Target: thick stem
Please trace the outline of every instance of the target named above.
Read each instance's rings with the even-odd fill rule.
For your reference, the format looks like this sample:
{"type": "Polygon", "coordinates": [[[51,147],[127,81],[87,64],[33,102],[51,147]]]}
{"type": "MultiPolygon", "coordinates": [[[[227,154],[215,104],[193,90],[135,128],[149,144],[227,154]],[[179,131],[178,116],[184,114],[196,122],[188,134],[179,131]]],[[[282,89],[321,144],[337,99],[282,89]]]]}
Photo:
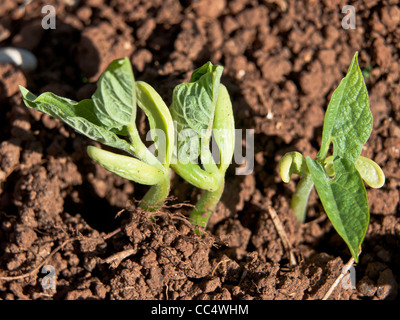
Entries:
{"type": "Polygon", "coordinates": [[[294,212],[296,217],[300,222],[304,222],[306,217],[307,205],[310,193],[314,185],[311,175],[308,173],[302,177],[297,186],[296,191],[293,196],[291,201],[291,205],[290,205],[294,212]]]}
{"type": "Polygon", "coordinates": [[[143,143],[140,137],[136,127],[132,125],[128,127],[129,135],[131,143],[133,154],[134,156],[138,158],[144,162],[157,168],[162,169],[162,165],[158,160],[143,143]]]}
{"type": "MultiPolygon", "coordinates": [[[[221,197],[224,189],[224,179],[222,178],[219,183],[218,188],[214,191],[211,192],[206,190],[197,203],[190,216],[190,220],[191,220],[194,226],[198,226],[205,230],[209,219],[214,209],[221,197]]],[[[196,232],[201,233],[199,230],[196,232]]]]}
{"type": "Polygon", "coordinates": [[[160,209],[168,195],[170,190],[170,179],[169,170],[167,169],[164,175],[164,179],[162,179],[160,183],[152,186],[148,191],[143,198],[141,202],[140,207],[147,212],[154,212],[160,209]]]}
{"type": "Polygon", "coordinates": [[[218,166],[216,165],[214,160],[210,151],[209,143],[209,139],[202,139],[201,142],[201,161],[203,166],[206,171],[210,173],[219,174],[218,166]]]}

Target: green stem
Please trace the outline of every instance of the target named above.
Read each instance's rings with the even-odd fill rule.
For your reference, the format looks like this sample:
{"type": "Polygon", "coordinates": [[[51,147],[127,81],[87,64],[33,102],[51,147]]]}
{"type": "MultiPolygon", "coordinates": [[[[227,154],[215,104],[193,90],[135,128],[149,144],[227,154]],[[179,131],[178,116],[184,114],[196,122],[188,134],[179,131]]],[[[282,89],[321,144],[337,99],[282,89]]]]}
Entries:
{"type": "Polygon", "coordinates": [[[147,212],[154,212],[160,209],[168,195],[170,190],[170,178],[169,169],[167,169],[164,177],[159,184],[153,185],[144,196],[141,202],[140,207],[147,212]]]}
{"type": "MultiPolygon", "coordinates": [[[[214,209],[221,197],[224,189],[224,178],[219,180],[218,188],[214,191],[205,191],[197,203],[190,216],[190,220],[192,221],[193,225],[205,229],[207,225],[209,219],[214,209]]],[[[196,233],[201,233],[198,229],[196,233]]]]}
{"type": "Polygon", "coordinates": [[[297,186],[296,191],[293,196],[290,205],[293,210],[296,217],[300,222],[304,222],[306,217],[306,213],[307,205],[310,193],[314,185],[311,175],[308,173],[302,177],[297,186]]]}
{"type": "Polygon", "coordinates": [[[201,161],[203,166],[205,170],[206,171],[210,173],[218,174],[219,170],[218,171],[218,166],[216,165],[209,148],[209,140],[211,139],[202,139],[201,142],[201,161]]]}
{"type": "Polygon", "coordinates": [[[131,143],[133,154],[135,156],[144,162],[155,167],[159,169],[163,168],[161,163],[158,160],[148,149],[142,141],[137,130],[136,126],[132,125],[128,127],[129,135],[131,143]]]}

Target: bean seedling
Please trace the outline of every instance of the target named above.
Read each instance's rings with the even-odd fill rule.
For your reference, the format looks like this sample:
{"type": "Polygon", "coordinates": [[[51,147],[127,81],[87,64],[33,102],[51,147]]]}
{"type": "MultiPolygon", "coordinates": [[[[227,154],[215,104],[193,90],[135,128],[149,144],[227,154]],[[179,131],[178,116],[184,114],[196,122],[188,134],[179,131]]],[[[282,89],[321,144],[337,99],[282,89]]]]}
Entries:
{"type": "Polygon", "coordinates": [[[151,86],[141,81],[135,81],[129,59],[123,58],[112,62],[107,69],[100,77],[97,84],[97,89],[90,99],[86,99],[78,102],[47,92],[37,97],[26,89],[20,86],[24,103],[29,107],[41,111],[61,120],[80,133],[103,144],[126,152],[129,156],[107,151],[90,145],[87,149],[88,155],[96,162],[108,170],[120,176],[138,183],[151,186],[141,202],[141,206],[144,210],[153,211],[160,207],[169,193],[170,185],[170,161],[174,144],[174,129],[173,122],[168,109],[163,100],[151,86]],[[159,132],[154,140],[156,149],[158,153],[157,157],[145,146],[140,137],[135,123],[137,110],[136,104],[142,109],[148,118],[151,130],[159,132]],[[160,135],[160,131],[165,134],[160,135]]]}
{"type": "Polygon", "coordinates": [[[82,134],[94,140],[127,153],[129,156],[108,151],[92,146],[87,147],[88,155],[97,163],[115,174],[138,183],[152,186],[142,199],[141,206],[145,211],[155,211],[161,207],[170,190],[170,167],[191,184],[206,190],[192,212],[191,219],[194,225],[205,227],[209,217],[222,194],[224,187],[224,176],[232,158],[234,146],[234,124],[232,106],[227,90],[220,82],[223,67],[207,63],[193,72],[190,82],[178,85],[174,90],[172,105],[169,109],[156,91],[148,84],[142,81],[135,81],[129,60],[125,58],[113,61],[99,79],[97,89],[91,98],[77,102],[46,92],[37,97],[24,88],[20,87],[24,102],[28,107],[41,111],[61,120],[82,134]],[[140,138],[136,123],[136,104],[142,109],[149,120],[150,132],[155,145],[155,153],[150,152],[140,138]],[[212,134],[218,146],[220,162],[216,164],[209,146],[212,134]],[[201,163],[195,163],[199,156],[201,163]],[[176,148],[174,153],[176,136],[176,148]]]}
{"type": "Polygon", "coordinates": [[[224,187],[225,173],[232,159],[234,148],[235,132],[232,105],[226,87],[220,83],[223,67],[214,65],[209,62],[193,72],[189,83],[182,83],[174,88],[172,103],[170,109],[171,115],[176,123],[178,137],[176,153],[173,155],[175,160],[171,165],[176,173],[193,185],[201,189],[205,190],[191,214],[190,219],[195,226],[205,228],[212,212],[221,197],[224,187]],[[219,161],[214,160],[210,144],[213,135],[219,150],[219,161]]]}
{"type": "Polygon", "coordinates": [[[361,245],[366,233],[369,222],[369,207],[366,191],[363,180],[370,186],[374,188],[381,188],[386,180],[381,168],[373,161],[360,155],[363,145],[367,142],[372,130],[372,115],[369,107],[368,92],[358,62],[358,52],[353,58],[347,73],[332,96],[325,115],[323,127],[321,147],[315,160],[308,156],[304,157],[300,152],[290,152],[284,155],[279,164],[279,173],[284,182],[289,182],[293,173],[301,176],[290,205],[299,221],[304,221],[309,195],[314,185],[327,215],[333,226],[346,243],[356,263],[361,250],[361,245]],[[328,156],[332,142],[333,146],[333,154],[328,156]]]}

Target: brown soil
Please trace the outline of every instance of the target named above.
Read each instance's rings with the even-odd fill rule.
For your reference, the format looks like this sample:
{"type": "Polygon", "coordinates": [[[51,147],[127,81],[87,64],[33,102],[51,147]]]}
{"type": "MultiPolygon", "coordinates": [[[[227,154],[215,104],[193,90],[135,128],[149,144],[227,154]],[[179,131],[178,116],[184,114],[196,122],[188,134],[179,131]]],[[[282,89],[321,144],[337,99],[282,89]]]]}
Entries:
{"type": "Polygon", "coordinates": [[[11,64],[0,65],[0,268],[0,299],[244,299],[321,299],[338,275],[350,256],[345,245],[332,228],[315,193],[311,195],[307,221],[303,226],[296,223],[288,206],[296,183],[283,184],[277,173],[278,160],[287,151],[295,149],[314,157],[319,147],[324,113],[332,93],[344,75],[355,51],[359,51],[361,68],[372,70],[366,79],[374,121],[373,134],[362,152],[383,167],[387,180],[382,190],[368,190],[371,213],[371,220],[356,270],[357,289],[337,288],[329,299],[395,299],[398,294],[400,255],[400,218],[399,214],[400,158],[400,12],[398,0],[373,0],[352,2],[356,10],[356,30],[343,30],[341,9],[347,1],[243,0],[182,1],[140,0],[33,1],[23,9],[19,6],[23,1],[3,0],[0,11],[0,45],[27,48],[39,58],[37,71],[25,74],[11,64]],[[77,100],[89,97],[94,92],[96,79],[112,60],[126,56],[131,58],[136,78],[151,83],[169,104],[174,85],[187,79],[193,70],[209,60],[225,66],[223,78],[232,98],[237,128],[255,130],[255,171],[247,176],[235,176],[235,164],[228,170],[225,193],[210,222],[208,233],[204,237],[196,236],[185,218],[191,207],[176,205],[185,201],[194,202],[199,192],[177,177],[173,178],[172,199],[153,221],[136,207],[135,199],[141,199],[147,188],[117,177],[91,162],[85,152],[86,146],[92,142],[50,117],[27,109],[22,103],[18,85],[25,85],[34,93],[49,91],[77,100]],[[275,209],[287,235],[298,263],[294,268],[289,265],[289,254],[269,214],[269,206],[275,209]],[[48,4],[56,6],[56,30],[41,29],[41,8],[48,4]],[[44,264],[54,266],[56,273],[56,289],[43,289],[41,268],[44,264]]]}

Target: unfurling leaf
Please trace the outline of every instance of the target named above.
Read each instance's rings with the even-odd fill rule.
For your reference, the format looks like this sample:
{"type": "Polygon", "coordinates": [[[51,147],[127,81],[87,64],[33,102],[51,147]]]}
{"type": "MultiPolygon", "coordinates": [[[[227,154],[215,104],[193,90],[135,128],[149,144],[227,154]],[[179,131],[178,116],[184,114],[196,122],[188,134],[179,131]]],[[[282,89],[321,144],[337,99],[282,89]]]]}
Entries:
{"type": "MultiPolygon", "coordinates": [[[[210,139],[215,110],[220,86],[220,78],[222,74],[223,67],[219,66],[214,66],[209,62],[202,67],[196,70],[192,75],[191,82],[180,84],[174,88],[172,105],[170,107],[171,117],[176,121],[178,133],[186,129],[192,130],[197,134],[198,138],[210,139]]],[[[178,152],[180,148],[186,141],[178,141],[178,152]]]]}
{"type": "Polygon", "coordinates": [[[321,147],[317,155],[317,161],[307,157],[305,162],[307,168],[304,168],[304,159],[302,155],[297,153],[288,153],[282,159],[279,166],[279,171],[283,181],[288,182],[292,173],[297,173],[303,176],[298,185],[295,193],[292,198],[291,207],[300,221],[304,221],[306,202],[314,185],[327,215],[335,229],[347,244],[353,257],[357,263],[361,245],[366,233],[369,221],[369,212],[368,199],[363,180],[372,187],[379,188],[385,183],[385,177],[383,171],[375,162],[360,155],[363,146],[367,141],[372,131],[372,115],[370,109],[367,89],[357,60],[358,52],[353,58],[347,73],[332,96],[325,115],[323,127],[321,147]],[[333,155],[327,156],[332,143],[333,145],[333,155]]]}
{"type": "MultiPolygon", "coordinates": [[[[215,66],[210,61],[194,71],[191,78],[191,82],[179,84],[174,88],[173,95],[173,99],[170,108],[172,119],[176,121],[177,141],[177,149],[174,155],[175,160],[171,167],[185,179],[190,182],[203,189],[209,190],[210,184],[208,178],[210,174],[217,174],[218,168],[214,161],[209,147],[214,121],[219,93],[221,87],[220,82],[223,66],[215,66]],[[197,164],[200,157],[202,168],[197,164]],[[191,177],[190,171],[194,173],[195,179],[191,177]]],[[[220,113],[217,112],[218,119],[222,117],[223,109],[229,107],[221,105],[220,113]]],[[[231,121],[227,121],[227,128],[229,131],[232,125],[231,121]]],[[[226,94],[220,98],[226,102],[226,94]]],[[[223,145],[222,139],[220,136],[218,141],[223,145]]],[[[229,113],[227,119],[230,120],[229,113]]]]}
{"type": "Polygon", "coordinates": [[[134,123],[136,116],[136,106],[135,81],[131,65],[128,58],[123,58],[112,62],[98,80],[96,92],[91,96],[96,107],[95,111],[98,118],[107,128],[120,128],[134,123]]]}

